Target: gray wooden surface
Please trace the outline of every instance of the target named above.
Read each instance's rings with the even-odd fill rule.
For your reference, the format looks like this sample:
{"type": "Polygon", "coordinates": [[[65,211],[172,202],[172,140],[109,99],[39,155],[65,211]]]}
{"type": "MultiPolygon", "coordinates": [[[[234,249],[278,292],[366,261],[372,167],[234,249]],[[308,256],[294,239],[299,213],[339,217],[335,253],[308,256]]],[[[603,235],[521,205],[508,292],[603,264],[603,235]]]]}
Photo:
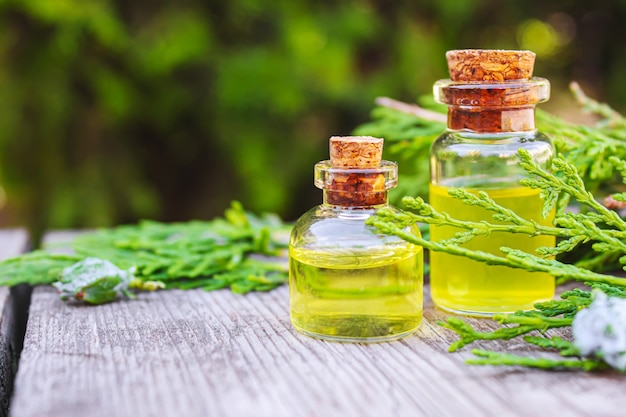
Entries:
{"type": "MultiPolygon", "coordinates": [[[[380,344],[344,344],[319,341],[297,334],[290,325],[288,311],[288,290],[286,286],[268,293],[238,295],[225,291],[167,291],[139,295],[137,300],[90,307],[62,303],[51,288],[36,288],[33,294],[28,325],[11,407],[13,417],[59,416],[273,416],[395,416],[620,416],[626,414],[626,376],[615,373],[550,372],[529,369],[468,366],[462,361],[471,354],[468,349],[456,354],[447,353],[447,347],[456,337],[434,323],[447,315],[427,304],[424,323],[417,334],[400,341],[380,344]]],[[[489,342],[477,347],[529,351],[522,343],[489,342]]],[[[483,327],[490,327],[489,321],[471,320],[483,327]]]]}
{"type": "MultiPolygon", "coordinates": [[[[0,287],[0,416],[5,416],[8,412],[9,402],[15,374],[18,354],[21,347],[21,341],[30,290],[24,286],[11,290],[6,287],[0,287]]],[[[26,250],[28,243],[28,234],[22,230],[0,230],[0,260],[15,256],[26,250]]]]}

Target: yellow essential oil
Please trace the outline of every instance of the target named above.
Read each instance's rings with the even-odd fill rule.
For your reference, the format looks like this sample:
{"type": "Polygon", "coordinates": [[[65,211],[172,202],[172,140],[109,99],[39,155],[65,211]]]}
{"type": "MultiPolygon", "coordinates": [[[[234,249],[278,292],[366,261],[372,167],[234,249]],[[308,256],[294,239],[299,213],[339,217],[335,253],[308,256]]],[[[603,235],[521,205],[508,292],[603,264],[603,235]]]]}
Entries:
{"type": "MultiPolygon", "coordinates": [[[[520,180],[528,177],[528,173],[520,163],[520,150],[538,167],[549,172],[556,152],[550,137],[538,131],[535,122],[535,108],[537,104],[547,101],[550,94],[550,82],[544,78],[533,76],[534,52],[525,51],[466,49],[446,52],[450,78],[436,81],[433,87],[434,99],[448,107],[447,129],[433,142],[430,153],[431,203],[436,209],[461,220],[477,222],[486,221],[494,223],[493,212],[466,204],[448,195],[448,187],[463,188],[471,192],[485,191],[497,203],[512,210],[521,217],[550,225],[553,219],[541,219],[542,202],[538,191],[520,187],[520,180]]],[[[548,274],[485,264],[461,257],[431,252],[431,289],[433,300],[439,307],[461,314],[482,315],[532,309],[534,303],[551,299],[554,294],[554,279],[548,274]]],[[[514,248],[532,254],[540,246],[555,246],[555,237],[533,236],[503,232],[493,232],[488,235],[474,238],[462,246],[503,257],[500,247],[514,248]]],[[[431,240],[436,241],[452,237],[463,230],[448,226],[431,226],[431,240]]]]}
{"type": "Polygon", "coordinates": [[[340,341],[383,341],[397,339],[413,332],[418,328],[422,320],[423,292],[421,274],[423,263],[422,247],[406,244],[391,249],[382,247],[359,250],[353,249],[339,252],[291,248],[290,253],[290,286],[291,320],[297,330],[311,336],[340,341]]]}
{"type": "MultiPolygon", "coordinates": [[[[492,266],[463,257],[430,251],[431,277],[431,292],[434,303],[441,308],[459,313],[479,315],[532,309],[534,303],[553,299],[555,287],[554,278],[547,273],[533,272],[501,266],[492,266]]],[[[553,217],[542,219],[541,212],[543,201],[539,196],[539,190],[517,187],[489,190],[485,190],[496,203],[513,211],[525,219],[532,219],[543,225],[551,225],[553,217]]],[[[554,247],[556,238],[549,236],[541,236],[531,237],[527,235],[504,232],[494,232],[487,236],[474,238],[463,246],[467,248],[502,255],[500,247],[504,246],[521,250],[528,253],[535,253],[535,249],[541,246],[554,247]]],[[[492,217],[493,213],[482,208],[468,205],[448,195],[448,186],[430,185],[430,204],[439,211],[445,212],[461,220],[477,222],[486,221],[497,223],[492,217]]],[[[431,241],[437,241],[453,237],[460,229],[449,226],[430,226],[431,241]]],[[[477,190],[468,190],[476,194],[477,190]]]]}
{"type": "MultiPolygon", "coordinates": [[[[423,298],[423,249],[397,237],[378,232],[368,221],[380,211],[392,212],[396,210],[388,203],[388,191],[397,185],[398,168],[396,163],[382,160],[383,139],[365,136],[355,137],[330,137],[330,160],[321,161],[314,166],[315,185],[323,191],[323,203],[304,213],[296,222],[290,235],[289,252],[290,318],[295,329],[306,335],[333,341],[352,342],[378,342],[398,339],[416,331],[422,320],[423,298]]],[[[419,228],[409,225],[403,230],[420,237],[419,228]]]]}

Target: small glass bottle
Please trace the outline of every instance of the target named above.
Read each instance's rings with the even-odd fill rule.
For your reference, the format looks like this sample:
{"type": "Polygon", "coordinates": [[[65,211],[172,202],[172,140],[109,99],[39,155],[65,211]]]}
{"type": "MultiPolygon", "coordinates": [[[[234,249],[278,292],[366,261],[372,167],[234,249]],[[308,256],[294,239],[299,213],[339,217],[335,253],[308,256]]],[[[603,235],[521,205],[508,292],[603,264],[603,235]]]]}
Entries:
{"type": "MultiPolygon", "coordinates": [[[[392,209],[388,202],[387,191],[397,185],[397,164],[381,160],[383,139],[368,137],[331,137],[330,142],[330,160],[320,162],[315,165],[315,185],[323,190],[323,204],[310,210],[298,219],[290,236],[289,261],[290,309],[291,321],[297,330],[310,336],[337,341],[372,342],[394,340],[413,333],[421,324],[423,308],[423,249],[396,237],[379,233],[364,222],[382,208],[392,209]]],[[[407,230],[419,236],[419,231],[415,226],[407,230]]]]}
{"type": "MultiPolygon", "coordinates": [[[[539,195],[539,191],[524,187],[518,182],[528,174],[519,166],[518,150],[522,148],[528,151],[539,165],[548,169],[556,152],[549,138],[535,129],[534,106],[549,99],[550,86],[548,80],[532,77],[534,53],[527,51],[477,50],[457,50],[446,53],[451,79],[437,81],[433,87],[436,101],[448,105],[448,129],[431,145],[431,170],[430,203],[436,209],[462,220],[497,222],[492,218],[493,213],[478,207],[466,205],[447,194],[450,188],[461,188],[473,193],[484,191],[499,204],[527,219],[533,219],[541,224],[551,225],[554,214],[544,219],[541,214],[543,202],[539,195]]],[[[438,252],[430,252],[431,293],[434,303],[441,308],[461,314],[486,315],[532,309],[535,302],[553,299],[555,290],[554,278],[546,273],[532,272],[500,266],[492,266],[465,258],[438,252]]],[[[494,232],[487,236],[475,237],[463,247],[501,255],[499,248],[505,246],[533,253],[539,246],[554,246],[556,238],[548,236],[529,237],[521,234],[494,232]]],[[[453,237],[460,229],[452,227],[431,226],[431,240],[436,241],[453,237]]]]}

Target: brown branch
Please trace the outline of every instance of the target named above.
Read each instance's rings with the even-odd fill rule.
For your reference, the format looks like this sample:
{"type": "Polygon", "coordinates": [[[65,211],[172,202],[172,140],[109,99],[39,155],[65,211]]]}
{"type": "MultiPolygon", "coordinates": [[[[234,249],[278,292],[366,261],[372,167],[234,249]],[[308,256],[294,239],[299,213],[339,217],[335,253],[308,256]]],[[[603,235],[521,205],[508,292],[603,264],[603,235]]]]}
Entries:
{"type": "Polygon", "coordinates": [[[437,112],[425,109],[413,104],[406,103],[386,97],[378,97],[375,101],[376,104],[381,106],[390,108],[409,114],[413,115],[419,118],[435,122],[443,123],[447,123],[447,116],[437,112]]]}
{"type": "Polygon", "coordinates": [[[587,96],[577,82],[574,81],[570,83],[569,87],[577,102],[590,112],[606,119],[611,123],[621,125],[626,124],[626,121],[623,116],[608,105],[604,103],[601,103],[587,96]]]}

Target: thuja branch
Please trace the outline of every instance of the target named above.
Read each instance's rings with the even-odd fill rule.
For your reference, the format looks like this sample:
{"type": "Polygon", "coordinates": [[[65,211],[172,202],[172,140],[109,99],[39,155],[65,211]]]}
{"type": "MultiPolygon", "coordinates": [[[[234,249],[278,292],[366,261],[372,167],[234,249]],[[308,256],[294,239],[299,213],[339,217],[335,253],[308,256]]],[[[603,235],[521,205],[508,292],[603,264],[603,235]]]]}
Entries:
{"type": "MultiPolygon", "coordinates": [[[[576,313],[590,304],[591,296],[590,292],[576,289],[562,293],[561,300],[554,300],[534,304],[537,310],[507,314],[497,314],[492,318],[500,324],[516,324],[517,326],[499,328],[491,332],[483,332],[475,330],[472,326],[460,319],[453,317],[437,323],[457,333],[460,338],[449,347],[449,351],[455,351],[478,340],[507,340],[535,331],[543,333],[550,329],[570,326],[576,313]]],[[[568,353],[576,354],[570,343],[557,338],[549,339],[533,337],[527,337],[523,340],[535,345],[560,349],[562,354],[568,353]]]]}
{"type": "Polygon", "coordinates": [[[510,248],[502,247],[501,250],[506,256],[499,256],[486,252],[469,249],[455,244],[436,242],[430,241],[417,236],[407,231],[405,227],[400,227],[394,223],[392,214],[385,220],[374,216],[366,222],[384,233],[397,236],[406,241],[433,251],[446,253],[457,256],[461,256],[490,265],[498,265],[527,270],[533,272],[545,272],[557,277],[564,277],[583,282],[602,282],[626,287],[626,279],[614,276],[601,274],[572,265],[559,262],[555,260],[544,259],[534,255],[510,248]]]}
{"type": "Polygon", "coordinates": [[[454,352],[475,341],[482,340],[509,340],[537,329],[531,326],[503,327],[491,332],[483,332],[477,331],[470,325],[464,321],[455,317],[451,317],[444,321],[436,322],[441,326],[453,331],[459,335],[460,339],[452,343],[447,350],[450,352],[454,352]]]}
{"type": "Polygon", "coordinates": [[[568,360],[570,359],[557,360],[546,358],[534,358],[477,349],[473,349],[471,352],[479,358],[466,360],[467,364],[479,365],[514,366],[520,366],[545,369],[562,369],[583,370],[587,371],[608,369],[607,364],[600,360],[592,359],[568,360]]]}
{"type": "Polygon", "coordinates": [[[271,262],[272,257],[281,253],[286,247],[284,236],[288,234],[290,226],[274,215],[257,215],[245,211],[239,203],[235,202],[225,212],[224,217],[206,221],[194,221],[179,223],[163,223],[148,221],[98,231],[77,236],[72,242],[73,255],[60,255],[41,250],[0,262],[0,285],[10,286],[25,283],[34,285],[49,284],[57,280],[61,271],[75,263],[89,257],[104,259],[125,270],[134,267],[134,278],[144,282],[156,280],[161,281],[169,288],[201,288],[211,290],[228,287],[234,292],[267,291],[287,282],[287,269],[283,262],[271,262]],[[263,261],[254,260],[253,256],[263,256],[263,261]]]}
{"type": "Polygon", "coordinates": [[[438,321],[439,325],[453,331],[459,335],[460,339],[450,345],[448,351],[453,352],[467,345],[479,340],[509,340],[533,331],[537,331],[544,332],[550,329],[564,327],[571,325],[573,319],[561,318],[531,317],[510,314],[494,315],[494,320],[504,324],[510,324],[514,323],[519,325],[514,327],[502,327],[491,332],[482,332],[475,329],[463,320],[453,317],[448,318],[446,321],[438,321]]]}
{"type": "Polygon", "coordinates": [[[568,238],[574,236],[570,230],[551,226],[544,226],[533,220],[526,220],[509,210],[498,205],[483,192],[476,195],[461,189],[452,189],[448,193],[455,198],[463,200],[466,204],[478,206],[488,210],[495,211],[499,220],[509,221],[514,224],[495,223],[484,221],[476,222],[456,219],[447,213],[442,213],[438,211],[420,197],[404,197],[402,201],[407,208],[416,211],[395,213],[390,210],[380,210],[378,214],[379,219],[405,225],[417,223],[424,223],[439,226],[451,226],[469,231],[471,233],[459,234],[456,238],[445,240],[449,243],[464,243],[475,236],[485,236],[495,232],[501,232],[527,234],[532,236],[539,235],[549,235],[568,238]]]}
{"type": "Polygon", "coordinates": [[[545,190],[550,193],[566,193],[582,204],[594,210],[596,213],[595,219],[605,221],[608,225],[613,226],[622,231],[626,230],[626,222],[621,218],[617,212],[608,209],[597,201],[595,199],[592,193],[586,190],[585,183],[579,175],[575,166],[561,158],[555,158],[552,163],[553,172],[549,172],[541,168],[532,158],[529,152],[521,148],[518,152],[520,159],[520,166],[526,170],[532,177],[521,180],[521,184],[532,188],[545,190]]]}
{"type": "MultiPolygon", "coordinates": [[[[553,162],[554,173],[546,172],[534,161],[528,152],[519,150],[520,165],[529,173],[530,177],[522,180],[522,184],[532,188],[539,189],[544,196],[544,212],[548,212],[554,208],[558,195],[565,193],[594,211],[587,213],[559,213],[554,222],[559,227],[542,225],[534,220],[524,219],[512,211],[499,205],[484,192],[480,192],[476,195],[461,189],[450,190],[449,194],[469,205],[477,206],[493,213],[494,222],[474,222],[457,219],[446,213],[439,212],[421,198],[404,197],[403,201],[405,205],[417,213],[404,211],[397,213],[387,210],[381,210],[377,216],[370,220],[371,224],[388,233],[401,235],[405,226],[416,223],[425,223],[437,226],[448,226],[467,231],[458,233],[454,238],[438,242],[431,249],[468,257],[477,260],[494,264],[505,264],[505,261],[481,254],[471,254],[458,245],[466,242],[477,236],[486,236],[494,232],[520,233],[531,236],[548,235],[565,238],[556,248],[541,248],[538,253],[547,257],[572,250],[582,243],[593,241],[596,252],[626,252],[626,222],[615,212],[606,208],[596,201],[591,193],[586,190],[584,183],[577,173],[576,168],[561,158],[556,158],[553,162]],[[605,224],[614,228],[605,228],[605,224]]],[[[543,262],[540,258],[508,251],[509,264],[517,264],[524,268],[543,271],[556,267],[563,269],[560,263],[543,262]]],[[[572,273],[580,279],[588,275],[589,271],[570,268],[567,272],[572,273]]],[[[619,167],[620,161],[615,160],[614,164],[619,167]]]]}
{"type": "MultiPolygon", "coordinates": [[[[450,194],[466,203],[481,207],[492,213],[493,221],[471,222],[460,220],[449,214],[437,212],[422,199],[405,198],[404,202],[413,212],[392,213],[383,211],[369,222],[385,233],[390,233],[434,251],[440,251],[494,265],[501,265],[533,271],[544,271],[562,280],[576,279],[612,297],[626,297],[625,279],[597,272],[608,271],[626,263],[626,223],[619,215],[596,201],[592,195],[599,190],[609,190],[616,184],[617,172],[626,175],[626,119],[608,106],[586,96],[577,84],[572,84],[571,91],[584,109],[600,117],[600,121],[591,126],[572,123],[537,109],[537,128],[552,137],[561,158],[554,161],[554,173],[546,173],[522,152],[519,159],[531,176],[522,185],[538,189],[544,201],[542,216],[556,212],[554,225],[546,225],[532,219],[525,219],[491,201],[487,194],[469,193],[464,190],[452,190],[450,194]],[[560,238],[556,248],[539,248],[536,255],[504,247],[499,255],[466,249],[462,245],[477,236],[486,236],[495,232],[520,233],[530,236],[548,235],[560,238]],[[415,223],[456,228],[459,232],[452,238],[434,243],[407,233],[406,227],[415,223]],[[555,261],[554,256],[574,251],[569,257],[577,266],[555,261]],[[584,206],[579,213],[566,212],[570,199],[584,206]]],[[[497,317],[505,326],[490,332],[479,332],[463,321],[453,318],[441,324],[459,334],[460,340],[451,345],[451,351],[477,340],[510,339],[534,331],[542,333],[551,328],[569,326],[581,310],[586,310],[592,303],[592,292],[576,289],[562,294],[562,299],[535,304],[534,311],[502,315],[497,317]]],[[[395,158],[400,159],[408,155],[412,161],[427,161],[430,144],[442,129],[441,116],[414,105],[381,99],[373,113],[373,121],[362,127],[360,134],[374,134],[396,142],[396,146],[391,148],[395,158]]],[[[480,357],[467,361],[474,364],[514,365],[553,369],[579,369],[586,370],[607,369],[609,361],[601,352],[596,357],[572,360],[555,360],[544,358],[534,358],[477,350],[475,354],[480,357]]],[[[428,196],[428,173],[426,164],[416,164],[411,176],[404,173],[402,194],[428,196]]],[[[526,336],[525,341],[542,348],[559,350],[563,356],[580,356],[580,351],[573,343],[562,339],[526,336]]],[[[618,193],[603,203],[617,209],[626,207],[626,193],[618,193]]],[[[422,101],[422,105],[440,111],[429,102],[422,101]]]]}
{"type": "MultiPolygon", "coordinates": [[[[594,249],[600,252],[613,253],[617,252],[626,253],[626,246],[624,242],[626,223],[618,216],[595,201],[572,165],[561,159],[554,160],[555,174],[547,173],[531,160],[530,154],[520,151],[520,161],[530,176],[523,184],[539,190],[544,198],[544,213],[553,210],[559,195],[567,194],[594,211],[587,213],[560,212],[554,222],[560,227],[542,225],[533,220],[526,219],[499,205],[485,193],[474,194],[463,190],[451,190],[450,195],[469,205],[480,207],[493,213],[494,222],[473,222],[457,219],[447,213],[440,213],[420,198],[405,197],[404,204],[416,212],[382,210],[378,215],[370,219],[369,223],[384,233],[395,235],[405,240],[430,250],[468,258],[483,263],[522,269],[533,272],[545,272],[557,278],[580,281],[595,287],[607,286],[604,290],[626,294],[626,278],[602,274],[586,269],[510,248],[502,247],[500,255],[465,248],[461,245],[477,236],[484,236],[494,232],[522,233],[531,236],[542,234],[564,238],[555,249],[543,248],[538,252],[547,256],[572,250],[581,243],[595,241],[594,249]],[[421,222],[437,226],[455,227],[461,230],[454,238],[436,242],[428,241],[409,232],[407,226],[417,222],[421,222]],[[608,225],[612,228],[602,228],[599,224],[608,225]]],[[[498,315],[493,318],[501,324],[514,326],[499,328],[492,332],[479,332],[460,319],[451,318],[439,324],[459,334],[460,338],[449,347],[452,352],[478,340],[507,340],[535,331],[543,333],[549,329],[570,326],[576,313],[590,304],[590,292],[572,291],[564,294],[564,299],[535,304],[535,311],[498,315]]],[[[509,356],[495,355],[469,362],[479,364],[512,364],[543,367],[577,367],[585,369],[596,369],[603,361],[557,361],[509,356]]],[[[613,161],[614,165],[621,169],[626,167],[621,161],[613,161]]]]}
{"type": "MultiPolygon", "coordinates": [[[[604,103],[600,103],[585,95],[578,85],[573,83],[570,87],[574,97],[584,110],[592,113],[601,119],[593,125],[586,125],[571,123],[559,117],[538,109],[536,112],[538,129],[552,138],[558,152],[577,169],[587,188],[594,193],[601,189],[608,189],[615,184],[614,168],[609,160],[613,155],[626,160],[626,124],[624,117],[604,103]]],[[[400,185],[404,195],[418,191],[422,195],[427,196],[428,192],[427,164],[430,145],[445,127],[445,109],[434,104],[431,98],[422,97],[420,106],[387,98],[380,98],[375,102],[379,105],[372,111],[372,120],[356,129],[355,134],[383,137],[392,145],[387,150],[393,158],[403,160],[400,185]]]]}

